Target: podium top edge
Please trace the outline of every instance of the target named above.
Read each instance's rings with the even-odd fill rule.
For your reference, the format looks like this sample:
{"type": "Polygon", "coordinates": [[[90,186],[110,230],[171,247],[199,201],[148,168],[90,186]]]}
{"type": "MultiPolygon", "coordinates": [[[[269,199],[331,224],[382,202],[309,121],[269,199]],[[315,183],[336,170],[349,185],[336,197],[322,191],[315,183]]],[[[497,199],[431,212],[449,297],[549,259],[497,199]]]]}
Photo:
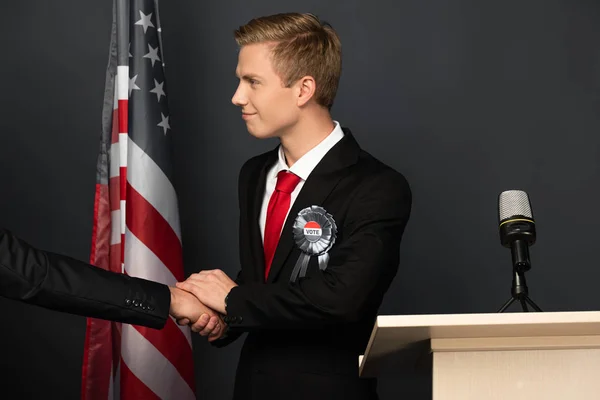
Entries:
{"type": "Polygon", "coordinates": [[[376,322],[376,327],[382,328],[403,327],[409,327],[452,326],[501,325],[524,324],[550,324],[593,323],[600,323],[600,311],[577,311],[573,312],[527,312],[493,313],[435,314],[405,315],[378,315],[376,322]]]}

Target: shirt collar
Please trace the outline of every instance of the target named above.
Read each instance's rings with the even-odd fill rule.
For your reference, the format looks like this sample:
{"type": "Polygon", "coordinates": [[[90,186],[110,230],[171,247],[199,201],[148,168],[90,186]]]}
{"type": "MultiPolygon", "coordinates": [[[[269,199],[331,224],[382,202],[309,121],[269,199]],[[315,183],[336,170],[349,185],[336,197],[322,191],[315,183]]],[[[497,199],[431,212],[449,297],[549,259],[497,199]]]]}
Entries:
{"type": "Polygon", "coordinates": [[[278,156],[278,160],[273,172],[275,179],[281,170],[288,170],[298,176],[303,180],[307,180],[310,174],[332,147],[344,137],[344,133],[338,121],[334,121],[335,126],[333,130],[326,138],[300,158],[291,168],[288,168],[283,151],[283,147],[279,146],[278,156]]]}

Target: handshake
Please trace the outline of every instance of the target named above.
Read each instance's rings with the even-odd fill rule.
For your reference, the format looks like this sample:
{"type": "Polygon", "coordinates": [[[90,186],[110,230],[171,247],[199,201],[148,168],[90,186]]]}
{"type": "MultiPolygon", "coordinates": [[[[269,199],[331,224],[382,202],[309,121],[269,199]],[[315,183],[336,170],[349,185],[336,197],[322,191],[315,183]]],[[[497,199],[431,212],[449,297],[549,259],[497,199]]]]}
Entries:
{"type": "Polygon", "coordinates": [[[171,301],[169,313],[176,320],[179,325],[189,325],[192,331],[208,337],[209,342],[219,339],[226,333],[226,326],[220,316],[226,314],[225,299],[231,289],[238,285],[221,270],[207,270],[192,275],[183,282],[177,282],[175,287],[169,287],[171,295],[171,301]]]}

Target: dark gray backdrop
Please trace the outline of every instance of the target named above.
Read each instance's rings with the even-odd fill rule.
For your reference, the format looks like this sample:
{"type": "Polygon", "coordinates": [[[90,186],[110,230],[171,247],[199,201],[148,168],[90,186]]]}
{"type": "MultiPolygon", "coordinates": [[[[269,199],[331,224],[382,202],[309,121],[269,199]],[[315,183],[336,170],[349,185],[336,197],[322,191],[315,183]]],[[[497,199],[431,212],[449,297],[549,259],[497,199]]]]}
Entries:
{"type": "MultiPolygon", "coordinates": [[[[233,275],[237,270],[237,173],[244,160],[275,145],[274,141],[260,142],[250,137],[230,100],[235,88],[236,47],[232,37],[233,29],[255,16],[286,11],[312,12],[331,22],[342,38],[345,65],[333,117],[352,129],[362,147],[405,174],[414,192],[413,214],[404,239],[400,270],[382,307],[381,314],[494,312],[509,296],[511,279],[510,252],[499,245],[496,216],[498,192],[516,188],[529,192],[538,226],[538,243],[531,249],[533,268],[528,275],[532,298],[545,310],[592,310],[600,308],[598,263],[600,184],[600,3],[590,0],[481,1],[477,0],[387,1],[342,0],[330,1],[257,0],[236,2],[163,1],[161,5],[169,98],[176,156],[176,185],[180,200],[186,271],[190,273],[203,268],[221,268],[233,275]],[[210,236],[201,227],[212,226],[210,236]]],[[[112,8],[111,1],[80,0],[3,2],[0,127],[0,223],[37,246],[85,260],[89,257],[96,161],[112,8]]],[[[1,329],[0,383],[7,398],[79,398],[85,318],[56,313],[0,299],[1,329]]],[[[228,399],[241,342],[222,350],[212,349],[199,337],[194,339],[198,398],[228,399]]],[[[427,398],[429,390],[427,375],[381,379],[381,398],[427,398]]]]}

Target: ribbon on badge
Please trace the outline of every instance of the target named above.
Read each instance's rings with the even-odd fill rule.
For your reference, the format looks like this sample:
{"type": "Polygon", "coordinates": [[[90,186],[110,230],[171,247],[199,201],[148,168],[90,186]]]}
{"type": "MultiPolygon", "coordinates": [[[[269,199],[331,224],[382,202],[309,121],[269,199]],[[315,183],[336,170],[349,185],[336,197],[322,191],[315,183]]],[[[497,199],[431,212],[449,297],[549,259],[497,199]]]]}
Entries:
{"type": "Polygon", "coordinates": [[[329,259],[329,251],[335,243],[337,232],[337,227],[333,218],[326,210],[321,207],[313,205],[300,211],[297,216],[293,226],[293,234],[295,243],[301,251],[300,255],[293,270],[290,278],[290,282],[295,282],[298,277],[304,277],[306,273],[311,256],[318,256],[319,270],[326,270],[329,259]]]}

